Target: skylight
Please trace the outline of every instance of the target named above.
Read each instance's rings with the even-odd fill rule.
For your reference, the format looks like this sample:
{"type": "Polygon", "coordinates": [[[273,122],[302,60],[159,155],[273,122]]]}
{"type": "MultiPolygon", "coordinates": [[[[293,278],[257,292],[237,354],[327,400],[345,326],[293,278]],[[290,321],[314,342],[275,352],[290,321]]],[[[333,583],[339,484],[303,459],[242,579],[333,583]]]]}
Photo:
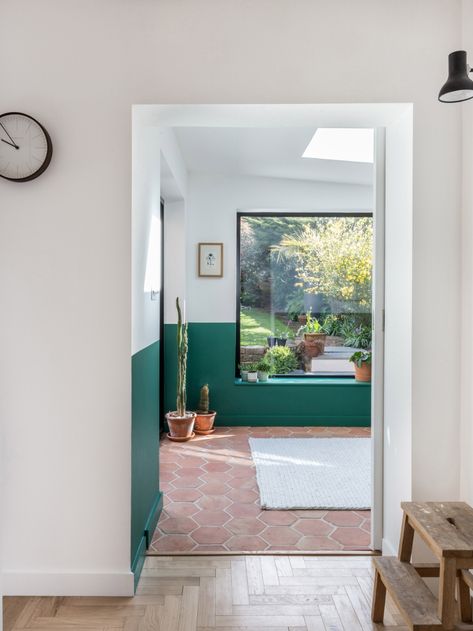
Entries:
{"type": "Polygon", "coordinates": [[[333,160],[355,162],[373,163],[374,159],[374,130],[362,128],[318,128],[315,133],[304,152],[302,158],[314,158],[328,160],[333,160]]]}

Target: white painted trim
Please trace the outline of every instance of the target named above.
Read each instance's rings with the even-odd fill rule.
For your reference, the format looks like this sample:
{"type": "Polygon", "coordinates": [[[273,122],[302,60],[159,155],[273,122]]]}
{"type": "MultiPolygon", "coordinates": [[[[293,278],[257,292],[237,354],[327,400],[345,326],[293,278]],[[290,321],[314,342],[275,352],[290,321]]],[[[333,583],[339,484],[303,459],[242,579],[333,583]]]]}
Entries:
{"type": "Polygon", "coordinates": [[[114,573],[51,573],[29,572],[12,572],[4,571],[3,576],[3,596],[98,596],[102,597],[111,596],[134,596],[134,576],[132,572],[114,573]]]}
{"type": "Polygon", "coordinates": [[[385,128],[376,128],[375,140],[374,212],[373,217],[374,224],[373,275],[373,300],[372,304],[373,348],[371,412],[372,448],[372,504],[371,545],[373,549],[380,549],[382,544],[383,528],[383,465],[384,403],[384,356],[385,258],[385,128]]]}
{"type": "Polygon", "coordinates": [[[383,538],[382,541],[382,551],[383,555],[388,556],[397,556],[398,552],[395,546],[388,540],[383,538]]]}

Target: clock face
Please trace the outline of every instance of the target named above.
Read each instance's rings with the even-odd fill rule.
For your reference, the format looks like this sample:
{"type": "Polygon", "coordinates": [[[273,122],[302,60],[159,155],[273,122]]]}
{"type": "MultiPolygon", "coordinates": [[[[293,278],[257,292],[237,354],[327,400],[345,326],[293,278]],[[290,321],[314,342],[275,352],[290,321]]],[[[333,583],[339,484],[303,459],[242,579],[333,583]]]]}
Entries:
{"type": "Polygon", "coordinates": [[[7,113],[0,116],[0,177],[13,181],[24,182],[34,179],[44,172],[50,162],[52,154],[52,144],[48,133],[41,124],[28,115],[20,113],[7,113]]]}

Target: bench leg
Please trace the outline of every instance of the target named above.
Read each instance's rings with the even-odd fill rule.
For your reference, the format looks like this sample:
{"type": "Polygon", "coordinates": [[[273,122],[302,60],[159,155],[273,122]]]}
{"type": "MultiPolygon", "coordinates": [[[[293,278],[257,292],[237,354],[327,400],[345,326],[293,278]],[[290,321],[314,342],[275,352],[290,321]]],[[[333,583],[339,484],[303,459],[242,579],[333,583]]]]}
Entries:
{"type": "Polygon", "coordinates": [[[399,561],[410,563],[412,554],[414,534],[414,530],[408,519],[408,516],[404,513],[403,517],[400,540],[398,555],[399,561]]]}
{"type": "Polygon", "coordinates": [[[376,571],[375,574],[371,617],[373,622],[378,623],[383,623],[386,597],[386,588],[382,581],[378,571],[376,571]]]}
{"type": "Polygon", "coordinates": [[[438,614],[446,631],[454,629],[455,616],[456,612],[455,587],[457,571],[455,558],[443,557],[440,562],[439,604],[438,614]]]}
{"type": "Polygon", "coordinates": [[[470,592],[470,588],[463,579],[460,572],[460,576],[458,579],[458,589],[460,609],[461,621],[464,622],[472,622],[472,610],[470,592]]]}

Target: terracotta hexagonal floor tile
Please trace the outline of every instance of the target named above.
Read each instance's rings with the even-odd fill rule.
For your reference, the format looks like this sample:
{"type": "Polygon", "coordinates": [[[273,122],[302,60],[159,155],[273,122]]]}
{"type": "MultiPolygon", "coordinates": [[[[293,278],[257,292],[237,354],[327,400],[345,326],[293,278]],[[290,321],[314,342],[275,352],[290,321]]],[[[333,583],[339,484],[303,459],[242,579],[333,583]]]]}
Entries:
{"type": "Polygon", "coordinates": [[[226,482],[231,488],[242,489],[248,489],[253,490],[256,492],[258,488],[257,483],[255,477],[251,476],[249,477],[231,478],[226,482]]]}
{"type": "Polygon", "coordinates": [[[224,472],[215,473],[211,472],[204,472],[204,470],[201,470],[201,475],[199,476],[201,480],[207,483],[222,482],[227,483],[231,480],[231,476],[224,472]]]}
{"type": "Polygon", "coordinates": [[[253,477],[255,474],[255,468],[252,466],[233,465],[230,472],[234,478],[242,478],[253,477]]]}
{"type": "Polygon", "coordinates": [[[237,535],[230,538],[226,543],[226,549],[233,551],[247,552],[257,551],[263,551],[267,548],[267,544],[258,536],[241,535],[237,535]]]}
{"type": "Polygon", "coordinates": [[[325,516],[324,520],[336,526],[358,526],[362,523],[362,519],[359,515],[352,511],[328,511],[325,516]]]}
{"type": "Polygon", "coordinates": [[[296,544],[300,538],[300,534],[295,531],[291,528],[286,526],[271,526],[266,528],[266,529],[261,535],[268,544],[275,546],[287,544],[296,544]]]}
{"type": "Polygon", "coordinates": [[[190,476],[184,476],[182,477],[178,476],[172,481],[172,485],[176,488],[196,488],[202,485],[204,483],[198,477],[190,476]]]}
{"type": "Polygon", "coordinates": [[[223,511],[214,511],[202,510],[194,516],[194,520],[200,525],[205,526],[220,526],[226,523],[231,519],[230,515],[223,511]]]}
{"type": "Polygon", "coordinates": [[[176,470],[176,475],[179,477],[197,477],[201,476],[204,472],[203,469],[196,467],[190,467],[186,466],[176,470]]]}
{"type": "Polygon", "coordinates": [[[368,547],[370,543],[370,534],[358,528],[342,527],[337,529],[331,534],[331,538],[339,542],[344,545],[350,545],[357,546],[368,547]]]}
{"type": "Polygon", "coordinates": [[[159,521],[159,528],[163,533],[168,534],[188,534],[197,528],[197,523],[188,517],[168,517],[164,519],[159,521]]]}
{"type": "Polygon", "coordinates": [[[253,517],[248,517],[246,518],[233,518],[226,524],[226,528],[235,535],[256,535],[260,533],[266,526],[262,523],[257,518],[253,517]]]}
{"type": "Polygon", "coordinates": [[[216,462],[209,462],[202,467],[205,471],[210,472],[216,473],[220,472],[224,472],[230,469],[230,465],[224,462],[214,461],[216,462]]]}
{"type": "Polygon", "coordinates": [[[266,510],[261,512],[259,519],[268,525],[275,526],[288,526],[295,523],[297,521],[297,517],[290,511],[277,511],[279,510],[270,511],[266,510]]]}
{"type": "Polygon", "coordinates": [[[329,535],[335,527],[327,523],[321,519],[313,519],[309,520],[307,519],[303,519],[298,521],[293,527],[299,532],[303,535],[309,535],[313,536],[324,535],[329,535]]]}
{"type": "Polygon", "coordinates": [[[188,517],[198,512],[199,510],[198,506],[192,502],[172,502],[166,506],[166,512],[169,517],[188,517]]]}
{"type": "Polygon", "coordinates": [[[233,489],[227,493],[228,497],[235,502],[242,503],[254,503],[258,497],[257,493],[250,489],[233,489]]]}
{"type": "Polygon", "coordinates": [[[169,497],[172,501],[177,502],[193,502],[199,499],[203,495],[197,489],[193,488],[181,488],[170,492],[169,497]]]}
{"type": "Polygon", "coordinates": [[[207,482],[202,485],[200,489],[203,495],[225,495],[229,488],[224,482],[215,481],[213,482],[207,482]]]}
{"type": "Polygon", "coordinates": [[[157,543],[152,546],[159,552],[167,552],[190,551],[196,546],[195,542],[191,539],[189,535],[168,535],[159,539],[157,543]]]}
{"type": "Polygon", "coordinates": [[[308,551],[313,552],[321,550],[338,550],[342,548],[342,546],[328,537],[320,536],[305,536],[300,539],[297,544],[297,548],[304,551],[308,551]]]}
{"type": "Polygon", "coordinates": [[[204,510],[215,511],[223,510],[227,507],[233,502],[225,496],[211,495],[200,497],[196,503],[199,508],[204,510]]]}
{"type": "Polygon", "coordinates": [[[183,464],[183,466],[195,468],[198,468],[206,464],[206,460],[200,457],[198,457],[190,455],[186,455],[185,458],[185,464],[183,464]]]}
{"type": "Polygon", "coordinates": [[[254,518],[259,517],[262,511],[256,504],[242,503],[232,503],[225,511],[234,517],[239,518],[247,518],[249,517],[254,518]]]}
{"type": "Polygon", "coordinates": [[[225,542],[229,537],[229,532],[222,527],[216,526],[203,526],[198,528],[192,533],[192,537],[197,543],[202,544],[221,544],[225,542]]]}

